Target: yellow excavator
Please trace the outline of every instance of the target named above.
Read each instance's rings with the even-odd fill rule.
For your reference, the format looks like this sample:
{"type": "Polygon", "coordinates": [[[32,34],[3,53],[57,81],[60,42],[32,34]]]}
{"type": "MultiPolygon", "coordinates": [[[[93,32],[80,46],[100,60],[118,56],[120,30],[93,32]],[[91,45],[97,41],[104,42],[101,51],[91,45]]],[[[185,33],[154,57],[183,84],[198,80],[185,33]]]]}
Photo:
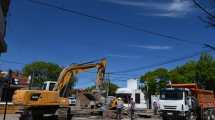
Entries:
{"type": "MultiPolygon", "coordinates": [[[[16,90],[13,96],[13,103],[16,105],[20,106],[20,116],[21,114],[20,120],[41,120],[46,116],[52,116],[57,114],[59,110],[63,110],[65,114],[65,116],[64,114],[65,119],[70,119],[70,113],[69,100],[66,95],[65,97],[65,91],[71,86],[68,86],[69,83],[74,80],[75,77],[78,73],[88,71],[89,69],[96,68],[97,70],[96,84],[96,88],[99,92],[101,89],[104,81],[106,62],[105,58],[98,61],[94,61],[81,64],[78,64],[72,65],[63,69],[59,76],[58,80],[57,81],[54,85],[53,89],[35,90],[16,90]]],[[[54,84],[51,81],[50,84],[54,84]]],[[[54,116],[56,117],[54,118],[58,117],[60,116],[54,116]]],[[[46,85],[47,87],[47,82],[46,85]]]]}

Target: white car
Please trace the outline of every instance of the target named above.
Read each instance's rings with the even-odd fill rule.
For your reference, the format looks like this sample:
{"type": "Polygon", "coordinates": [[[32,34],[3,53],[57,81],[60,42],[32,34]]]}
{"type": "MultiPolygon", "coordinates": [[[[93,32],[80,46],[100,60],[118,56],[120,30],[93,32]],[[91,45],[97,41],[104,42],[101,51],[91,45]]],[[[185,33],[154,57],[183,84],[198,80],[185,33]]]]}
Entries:
{"type": "Polygon", "coordinates": [[[68,97],[69,99],[69,105],[74,106],[76,105],[76,97],[74,96],[68,97]]]}

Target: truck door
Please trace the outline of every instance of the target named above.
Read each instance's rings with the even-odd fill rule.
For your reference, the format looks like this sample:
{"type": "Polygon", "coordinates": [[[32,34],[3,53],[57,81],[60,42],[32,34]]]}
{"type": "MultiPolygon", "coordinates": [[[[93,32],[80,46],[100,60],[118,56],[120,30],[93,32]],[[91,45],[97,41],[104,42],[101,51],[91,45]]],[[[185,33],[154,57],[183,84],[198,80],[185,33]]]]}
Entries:
{"type": "Polygon", "coordinates": [[[191,96],[189,95],[189,91],[186,90],[185,93],[185,110],[187,110],[192,109],[192,105],[191,96]]]}

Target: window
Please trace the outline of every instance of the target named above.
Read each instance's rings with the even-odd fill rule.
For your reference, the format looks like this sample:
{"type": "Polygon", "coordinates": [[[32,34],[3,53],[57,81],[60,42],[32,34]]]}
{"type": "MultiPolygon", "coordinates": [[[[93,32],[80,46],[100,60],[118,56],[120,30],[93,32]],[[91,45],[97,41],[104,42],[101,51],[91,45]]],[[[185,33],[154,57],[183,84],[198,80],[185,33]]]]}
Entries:
{"type": "Polygon", "coordinates": [[[42,86],[42,90],[46,90],[47,83],[43,83],[42,86]]]}
{"type": "Polygon", "coordinates": [[[135,93],[135,103],[140,104],[140,93],[135,93]]]}
{"type": "Polygon", "coordinates": [[[49,90],[50,91],[52,91],[55,85],[55,83],[50,83],[49,90]]]}
{"type": "Polygon", "coordinates": [[[161,90],[160,95],[160,99],[163,100],[182,100],[183,98],[183,91],[181,90],[174,89],[172,90],[161,90]]]}
{"type": "Polygon", "coordinates": [[[188,91],[185,91],[185,105],[188,105],[189,99],[188,91]]]}

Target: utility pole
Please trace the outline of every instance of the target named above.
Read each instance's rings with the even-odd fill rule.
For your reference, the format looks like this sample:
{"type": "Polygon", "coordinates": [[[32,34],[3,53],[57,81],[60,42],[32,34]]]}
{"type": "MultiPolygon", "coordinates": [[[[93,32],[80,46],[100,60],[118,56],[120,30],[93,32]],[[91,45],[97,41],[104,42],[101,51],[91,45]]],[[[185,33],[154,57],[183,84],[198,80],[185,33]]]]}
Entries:
{"type": "Polygon", "coordinates": [[[29,88],[29,90],[31,90],[33,82],[34,77],[35,75],[33,70],[31,76],[30,81],[28,86],[29,88]]]}
{"type": "Polygon", "coordinates": [[[5,99],[5,107],[3,120],[7,119],[6,118],[7,109],[8,101],[8,95],[9,97],[8,92],[9,88],[10,90],[10,85],[12,81],[12,72],[13,71],[9,70],[7,80],[6,78],[7,82],[6,80],[7,83],[5,93],[5,97],[4,95],[5,99]]]}
{"type": "MultiPolygon", "coordinates": [[[[106,87],[106,100],[108,98],[109,95],[109,91],[110,91],[109,89],[110,89],[110,73],[107,73],[107,76],[106,76],[107,87],[106,87]]],[[[106,101],[107,101],[107,100],[106,101]]]]}

